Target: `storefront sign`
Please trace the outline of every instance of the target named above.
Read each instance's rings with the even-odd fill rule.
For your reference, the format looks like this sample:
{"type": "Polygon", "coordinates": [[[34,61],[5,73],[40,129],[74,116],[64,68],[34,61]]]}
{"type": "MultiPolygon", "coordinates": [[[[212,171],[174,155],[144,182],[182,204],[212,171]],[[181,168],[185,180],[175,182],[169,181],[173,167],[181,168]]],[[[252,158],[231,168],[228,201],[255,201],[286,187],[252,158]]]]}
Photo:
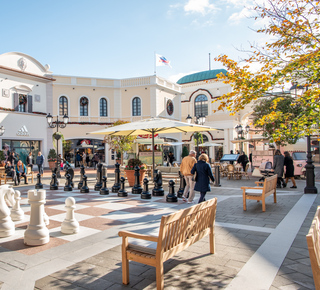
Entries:
{"type": "Polygon", "coordinates": [[[83,146],[84,145],[90,145],[91,141],[86,139],[84,140],[83,140],[79,143],[83,146]]]}
{"type": "Polygon", "coordinates": [[[25,125],[23,125],[20,130],[17,130],[19,131],[15,134],[18,136],[30,136],[30,135],[25,125]]]}
{"type": "MultiPolygon", "coordinates": [[[[144,134],[142,135],[138,135],[138,137],[146,139],[151,139],[152,138],[152,134],[144,134]]],[[[155,134],[154,137],[157,137],[158,135],[159,134],[155,134]]]]}

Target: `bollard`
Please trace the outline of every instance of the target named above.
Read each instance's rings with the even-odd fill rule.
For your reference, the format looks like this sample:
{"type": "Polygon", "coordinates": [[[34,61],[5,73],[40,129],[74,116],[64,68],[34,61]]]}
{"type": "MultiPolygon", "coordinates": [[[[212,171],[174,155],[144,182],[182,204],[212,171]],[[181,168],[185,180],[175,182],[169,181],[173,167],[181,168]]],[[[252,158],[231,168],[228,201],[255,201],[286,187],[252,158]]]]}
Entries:
{"type": "Polygon", "coordinates": [[[78,189],[81,189],[83,185],[83,177],[85,174],[85,169],[83,165],[81,165],[80,170],[80,182],[78,184],[78,189]]]}
{"type": "Polygon", "coordinates": [[[87,185],[87,176],[85,175],[83,175],[83,186],[81,188],[80,192],[83,193],[89,193],[89,189],[87,185]]]}
{"type": "Polygon", "coordinates": [[[39,172],[37,175],[37,182],[35,186],[35,189],[42,189],[43,188],[43,184],[41,182],[41,175],[39,172]]]}
{"type": "Polygon", "coordinates": [[[107,177],[105,176],[103,176],[102,181],[103,181],[103,185],[101,189],[100,190],[100,195],[109,195],[109,189],[107,187],[107,177]]]}
{"type": "Polygon", "coordinates": [[[219,187],[221,186],[220,181],[220,166],[215,166],[215,181],[214,185],[215,187],[219,187]]]}
{"type": "Polygon", "coordinates": [[[144,178],[143,182],[144,186],[143,190],[141,194],[141,199],[151,199],[152,195],[150,193],[148,189],[148,185],[149,181],[147,178],[144,178]]]}
{"type": "Polygon", "coordinates": [[[125,178],[123,177],[121,177],[120,182],[121,183],[120,188],[118,192],[118,196],[121,197],[127,197],[128,195],[127,191],[125,189],[125,178]]]}
{"type": "Polygon", "coordinates": [[[164,191],[162,185],[162,175],[160,170],[155,170],[154,177],[154,189],[152,191],[152,195],[155,196],[164,196],[164,191]]]}
{"type": "Polygon", "coordinates": [[[180,185],[179,189],[177,193],[178,198],[182,198],[184,191],[184,190],[186,186],[186,182],[183,175],[182,175],[181,171],[179,171],[180,185]]]}
{"type": "Polygon", "coordinates": [[[102,187],[102,166],[103,166],[100,162],[97,166],[97,178],[96,176],[97,181],[94,187],[95,192],[96,191],[100,191],[100,190],[102,187]]]}
{"type": "Polygon", "coordinates": [[[172,180],[170,180],[169,183],[169,193],[166,197],[166,201],[169,202],[177,202],[178,200],[177,196],[175,194],[174,188],[175,182],[172,180]]]}
{"type": "Polygon", "coordinates": [[[134,177],[135,175],[135,183],[132,189],[132,194],[141,194],[142,190],[142,188],[140,184],[140,170],[139,166],[136,166],[134,170],[135,170],[134,177]]]}
{"type": "Polygon", "coordinates": [[[121,164],[117,163],[115,165],[115,182],[112,188],[112,192],[117,194],[120,189],[120,168],[119,170],[120,165],[121,164]]]}
{"type": "Polygon", "coordinates": [[[72,191],[73,189],[71,183],[71,176],[68,172],[65,176],[66,178],[66,182],[64,187],[64,191],[72,191]]]}

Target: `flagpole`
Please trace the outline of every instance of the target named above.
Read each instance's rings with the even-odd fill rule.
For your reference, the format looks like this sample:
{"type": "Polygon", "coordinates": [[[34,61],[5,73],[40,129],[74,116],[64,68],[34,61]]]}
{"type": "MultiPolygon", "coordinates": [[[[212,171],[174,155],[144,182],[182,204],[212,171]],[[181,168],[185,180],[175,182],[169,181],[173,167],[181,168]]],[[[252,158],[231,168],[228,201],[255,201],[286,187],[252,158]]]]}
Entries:
{"type": "Polygon", "coordinates": [[[156,53],[154,50],[154,75],[156,75],[156,53]]]}

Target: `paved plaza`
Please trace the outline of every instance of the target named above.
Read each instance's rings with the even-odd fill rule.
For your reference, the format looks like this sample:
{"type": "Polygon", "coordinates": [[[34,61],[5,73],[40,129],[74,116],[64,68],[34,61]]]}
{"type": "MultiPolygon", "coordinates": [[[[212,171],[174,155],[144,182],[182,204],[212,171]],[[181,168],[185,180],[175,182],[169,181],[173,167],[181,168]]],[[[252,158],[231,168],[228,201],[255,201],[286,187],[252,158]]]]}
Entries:
{"type": "MultiPolygon", "coordinates": [[[[104,196],[93,190],[95,182],[95,174],[93,170],[87,170],[90,193],[81,193],[77,188],[70,192],[63,192],[64,178],[58,190],[49,190],[49,172],[43,179],[47,195],[45,210],[51,222],[48,227],[50,234],[50,242],[44,246],[30,247],[23,245],[23,238],[30,216],[30,206],[27,199],[27,189],[33,189],[34,185],[21,185],[17,188],[22,194],[21,207],[25,213],[25,220],[16,223],[16,231],[13,236],[0,239],[0,290],[11,289],[156,289],[155,268],[130,261],[130,285],[122,285],[121,266],[121,240],[118,236],[119,230],[128,230],[148,234],[157,234],[161,216],[191,206],[180,200],[176,203],[167,203],[164,197],[154,197],[150,200],[142,200],[140,196],[131,194],[131,187],[126,187],[129,193],[128,197],[119,197],[114,192],[104,196]],[[80,225],[80,233],[73,235],[65,235],[60,232],[61,223],[65,217],[65,199],[72,195],[76,201],[75,216],[80,225]]],[[[243,211],[241,186],[253,186],[257,178],[234,180],[221,179],[221,187],[212,187],[211,192],[207,194],[208,199],[217,197],[218,201],[215,230],[216,244],[216,254],[210,254],[208,236],[175,256],[164,264],[165,289],[314,289],[312,274],[305,235],[306,236],[317,207],[320,203],[320,194],[303,194],[306,180],[297,180],[298,189],[291,189],[289,182],[288,187],[277,191],[277,203],[273,204],[273,196],[267,197],[266,212],[262,212],[261,204],[254,201],[247,201],[247,211],[243,211]]],[[[113,170],[108,169],[108,189],[114,184],[113,170]]],[[[320,167],[316,167],[316,185],[320,191],[320,167]]]]}

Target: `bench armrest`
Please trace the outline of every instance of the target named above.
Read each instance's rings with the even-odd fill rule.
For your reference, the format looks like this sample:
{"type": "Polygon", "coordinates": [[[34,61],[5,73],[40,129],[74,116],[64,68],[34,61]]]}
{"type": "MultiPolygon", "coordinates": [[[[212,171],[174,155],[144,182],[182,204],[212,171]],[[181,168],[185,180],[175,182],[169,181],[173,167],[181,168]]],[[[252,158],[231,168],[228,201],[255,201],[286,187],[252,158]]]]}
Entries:
{"type": "Polygon", "coordinates": [[[249,189],[256,189],[263,190],[263,187],[242,187],[240,188],[244,190],[249,189]]]}
{"type": "Polygon", "coordinates": [[[254,183],[258,185],[257,186],[265,184],[264,183],[264,181],[257,181],[254,183]]]}
{"type": "Polygon", "coordinates": [[[117,234],[121,237],[127,237],[140,239],[154,242],[158,242],[158,237],[148,235],[140,234],[135,233],[127,231],[121,231],[117,234]]]}

